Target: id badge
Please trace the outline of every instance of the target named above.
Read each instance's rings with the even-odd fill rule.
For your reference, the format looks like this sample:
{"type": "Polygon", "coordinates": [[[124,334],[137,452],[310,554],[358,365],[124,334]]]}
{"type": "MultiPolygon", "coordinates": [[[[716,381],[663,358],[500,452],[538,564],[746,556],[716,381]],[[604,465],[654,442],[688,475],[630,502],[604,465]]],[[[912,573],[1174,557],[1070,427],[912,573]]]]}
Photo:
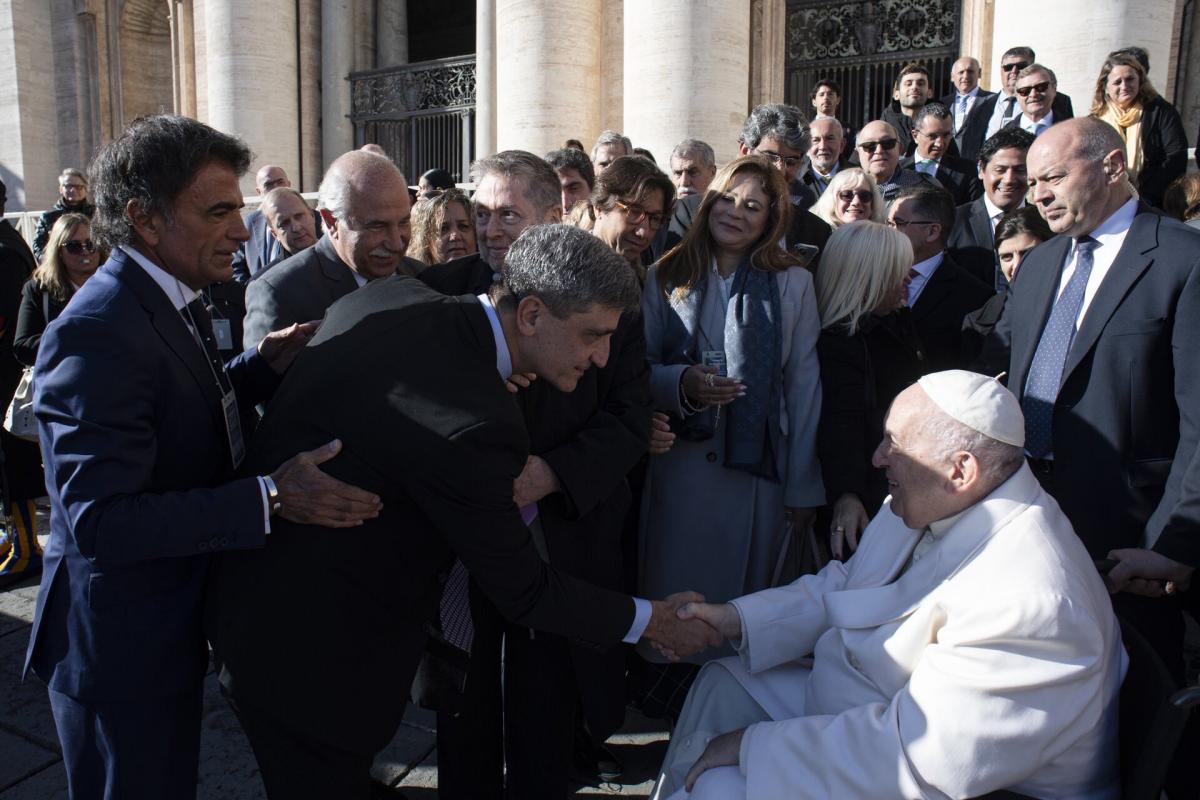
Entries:
{"type": "Polygon", "coordinates": [[[235,393],[231,392],[223,393],[221,402],[224,416],[227,435],[234,470],[238,469],[245,455],[245,446],[242,431],[239,412],[235,393]]]}
{"type": "Polygon", "coordinates": [[[231,323],[228,319],[215,318],[211,321],[218,350],[227,351],[233,350],[233,343],[231,323]]]}
{"type": "Polygon", "coordinates": [[[709,350],[701,352],[701,358],[703,366],[714,366],[718,367],[718,375],[721,377],[728,377],[726,357],[724,350],[709,350]]]}

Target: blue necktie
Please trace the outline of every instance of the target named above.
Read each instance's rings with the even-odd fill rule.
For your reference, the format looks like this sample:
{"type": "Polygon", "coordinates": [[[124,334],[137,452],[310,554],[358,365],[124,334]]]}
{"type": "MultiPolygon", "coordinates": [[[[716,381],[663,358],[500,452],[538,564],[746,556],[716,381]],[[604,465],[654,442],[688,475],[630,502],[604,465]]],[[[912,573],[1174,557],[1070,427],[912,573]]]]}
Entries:
{"type": "Polygon", "coordinates": [[[1052,451],[1052,416],[1062,379],[1065,362],[1076,332],[1076,323],[1094,262],[1094,251],[1099,243],[1088,235],[1078,240],[1075,249],[1076,265],[1073,273],[1054,305],[1037,347],[1026,383],[1022,404],[1025,419],[1026,449],[1034,458],[1043,458],[1052,451]]]}
{"type": "Polygon", "coordinates": [[[961,131],[965,124],[968,111],[968,104],[970,97],[967,95],[963,95],[958,98],[959,110],[957,132],[961,131]]]}

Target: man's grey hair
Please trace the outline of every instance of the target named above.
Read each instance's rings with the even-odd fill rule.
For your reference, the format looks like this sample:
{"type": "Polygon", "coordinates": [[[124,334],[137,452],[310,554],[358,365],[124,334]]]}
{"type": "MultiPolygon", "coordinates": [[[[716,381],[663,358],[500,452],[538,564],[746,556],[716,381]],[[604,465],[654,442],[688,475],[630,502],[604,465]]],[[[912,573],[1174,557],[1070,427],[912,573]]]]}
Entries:
{"type": "Polygon", "coordinates": [[[819,121],[824,122],[832,122],[838,132],[840,137],[845,138],[845,128],[836,117],[829,115],[817,115],[812,121],[809,126],[811,130],[811,124],[819,121]]]}
{"type": "Polygon", "coordinates": [[[69,167],[63,170],[58,179],[60,186],[65,186],[68,180],[73,177],[78,179],[88,186],[88,179],[84,172],[77,168],[69,167]]]}
{"type": "Polygon", "coordinates": [[[739,139],[747,148],[754,150],[764,138],[773,138],[803,152],[808,150],[810,143],[807,118],[797,106],[784,104],[764,104],[754,108],[746,119],[739,139]]]}
{"type": "Polygon", "coordinates": [[[989,491],[1002,483],[1018,470],[1024,462],[1024,448],[996,440],[961,423],[939,409],[935,409],[934,413],[928,414],[924,419],[917,435],[923,440],[933,443],[942,458],[948,461],[955,453],[964,451],[972,454],[980,465],[982,483],[989,491]]]}
{"type": "Polygon", "coordinates": [[[619,132],[609,129],[601,132],[594,144],[591,153],[591,158],[593,162],[596,160],[599,148],[604,145],[614,145],[619,144],[623,146],[625,150],[625,155],[630,156],[634,154],[634,149],[631,140],[619,132]]]}
{"type": "Polygon", "coordinates": [[[540,215],[561,206],[561,186],[555,169],[544,160],[529,152],[521,150],[506,150],[476,161],[472,164],[470,172],[472,180],[478,185],[487,175],[496,175],[521,181],[528,199],[540,215]]]}
{"type": "Polygon", "coordinates": [[[513,305],[528,296],[537,296],[557,318],[563,319],[572,314],[586,312],[597,307],[632,311],[640,306],[641,294],[637,278],[627,261],[596,236],[579,228],[563,224],[543,224],[527,227],[510,247],[501,270],[501,279],[495,291],[498,302],[513,305]]]}
{"type": "Polygon", "coordinates": [[[689,138],[682,141],[674,147],[670,155],[670,161],[677,157],[682,158],[690,154],[707,167],[716,167],[714,149],[708,143],[697,139],[689,138]]]}
{"type": "Polygon", "coordinates": [[[915,130],[919,130],[924,120],[931,117],[937,120],[942,121],[952,118],[952,113],[943,103],[934,101],[927,103],[917,110],[913,118],[913,126],[915,130]]]}
{"type": "Polygon", "coordinates": [[[1018,80],[1040,72],[1044,72],[1048,75],[1051,85],[1057,87],[1057,79],[1055,73],[1050,68],[1038,63],[1033,63],[1023,69],[1018,74],[1018,80]]]}
{"type": "Polygon", "coordinates": [[[403,175],[389,158],[362,149],[346,152],[336,159],[325,173],[318,190],[318,206],[329,211],[337,220],[346,220],[350,216],[352,203],[355,198],[355,184],[360,183],[370,174],[382,172],[395,172],[402,182],[406,182],[403,175]]]}

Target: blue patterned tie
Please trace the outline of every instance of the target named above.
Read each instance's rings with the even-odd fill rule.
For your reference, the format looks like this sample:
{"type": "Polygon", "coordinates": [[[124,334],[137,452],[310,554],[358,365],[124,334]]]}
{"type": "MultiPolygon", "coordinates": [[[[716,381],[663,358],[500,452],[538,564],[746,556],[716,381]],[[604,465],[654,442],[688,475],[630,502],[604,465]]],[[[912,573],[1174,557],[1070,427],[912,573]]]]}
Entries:
{"type": "Polygon", "coordinates": [[[961,95],[958,100],[959,108],[958,123],[956,133],[961,132],[961,131],[965,125],[968,111],[968,103],[970,98],[966,95],[961,95]]]}
{"type": "Polygon", "coordinates": [[[1054,405],[1060,388],[1065,362],[1076,332],[1076,323],[1094,262],[1094,251],[1099,243],[1088,235],[1077,240],[1075,251],[1076,266],[1073,273],[1054,305],[1037,347],[1030,369],[1022,401],[1026,433],[1026,449],[1034,458],[1043,458],[1052,451],[1052,420],[1054,405]]]}

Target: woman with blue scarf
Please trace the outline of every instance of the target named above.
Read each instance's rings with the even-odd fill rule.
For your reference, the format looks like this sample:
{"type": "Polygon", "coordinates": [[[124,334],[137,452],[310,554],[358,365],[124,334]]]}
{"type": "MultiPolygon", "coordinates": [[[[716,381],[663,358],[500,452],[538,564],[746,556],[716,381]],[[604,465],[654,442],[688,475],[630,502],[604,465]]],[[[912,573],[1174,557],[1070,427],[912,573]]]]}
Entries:
{"type": "MultiPolygon", "coordinates": [[[[640,593],[656,598],[689,588],[700,592],[711,602],[722,602],[769,586],[781,553],[789,514],[797,530],[805,530],[825,497],[815,447],[822,395],[815,347],[820,327],[811,275],[780,246],[793,209],[783,175],[760,156],[747,156],[734,160],[717,173],[684,239],[648,271],[643,306],[654,407],[668,414],[677,439],[668,451],[651,459],[642,509],[640,593]]],[[[725,653],[711,649],[692,659],[699,664],[725,653]]]]}

